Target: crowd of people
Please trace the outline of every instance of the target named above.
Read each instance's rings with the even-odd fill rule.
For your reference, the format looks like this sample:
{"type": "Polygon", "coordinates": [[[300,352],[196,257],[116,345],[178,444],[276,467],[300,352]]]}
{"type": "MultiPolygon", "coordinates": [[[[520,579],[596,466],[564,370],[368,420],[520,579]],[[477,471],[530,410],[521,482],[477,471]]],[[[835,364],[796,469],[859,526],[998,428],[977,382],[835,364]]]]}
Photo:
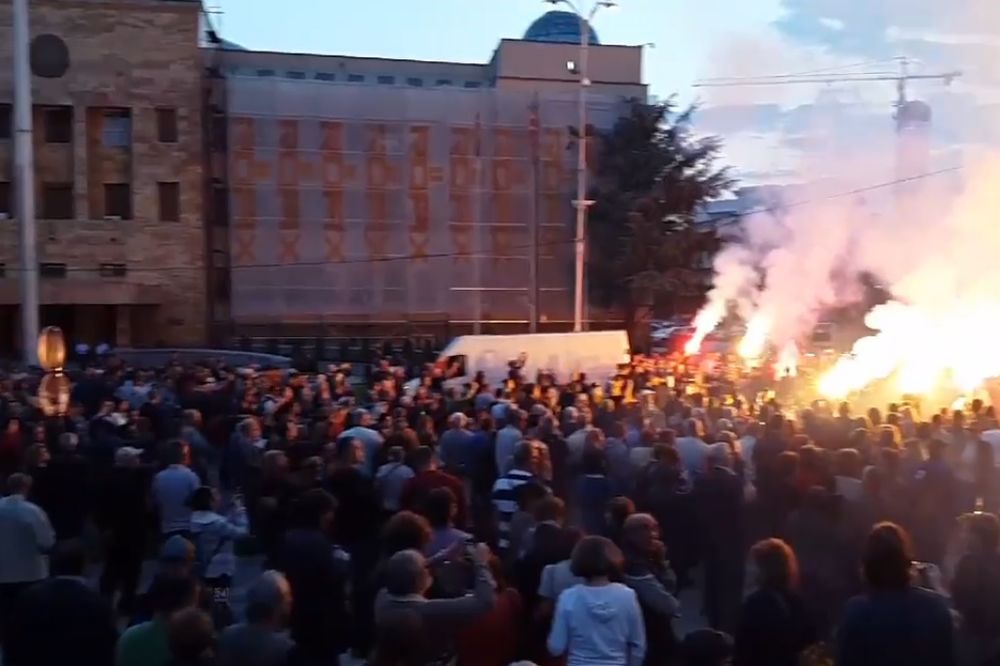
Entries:
{"type": "Polygon", "coordinates": [[[794,405],[743,397],[730,384],[693,383],[672,364],[639,359],[612,378],[524,376],[516,363],[498,386],[480,377],[456,387],[441,366],[400,367],[383,357],[359,384],[339,365],[310,372],[230,368],[218,361],[138,369],[109,356],[72,373],[74,384],[67,414],[45,416],[35,399],[37,376],[0,374],[0,598],[4,666],[327,666],[347,657],[377,666],[539,664],[598,665],[785,666],[834,663],[843,666],[995,666],[1000,664],[1000,502],[992,446],[980,435],[998,427],[993,409],[975,400],[964,410],[926,413],[907,403],[854,415],[850,405],[794,405]],[[260,571],[236,604],[233,585],[242,562],[260,563],[260,571]]]}

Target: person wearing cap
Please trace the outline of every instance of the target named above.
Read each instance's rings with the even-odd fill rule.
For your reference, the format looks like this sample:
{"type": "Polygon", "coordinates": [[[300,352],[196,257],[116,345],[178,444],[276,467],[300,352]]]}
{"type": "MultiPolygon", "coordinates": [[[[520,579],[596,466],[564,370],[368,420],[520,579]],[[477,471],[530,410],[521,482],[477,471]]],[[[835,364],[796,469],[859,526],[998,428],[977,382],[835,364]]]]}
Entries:
{"type": "Polygon", "coordinates": [[[146,547],[146,525],[149,509],[148,503],[149,479],[145,469],[140,466],[140,450],[130,447],[122,447],[115,452],[115,465],[104,482],[98,488],[95,519],[104,536],[106,547],[106,559],[100,582],[100,591],[110,602],[119,591],[118,610],[128,614],[133,610],[138,582],[146,547]]]}

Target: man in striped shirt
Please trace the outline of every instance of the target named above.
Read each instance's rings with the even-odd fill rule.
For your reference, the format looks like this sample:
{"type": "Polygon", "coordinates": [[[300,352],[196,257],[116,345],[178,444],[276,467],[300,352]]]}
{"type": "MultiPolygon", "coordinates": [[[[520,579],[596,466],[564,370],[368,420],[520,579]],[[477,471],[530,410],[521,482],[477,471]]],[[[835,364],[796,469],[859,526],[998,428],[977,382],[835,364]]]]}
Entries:
{"type": "Polygon", "coordinates": [[[497,519],[498,539],[497,543],[499,554],[504,555],[509,545],[510,522],[512,517],[518,508],[517,497],[517,489],[526,483],[536,479],[534,472],[537,463],[535,447],[531,441],[523,440],[516,445],[513,454],[513,466],[511,470],[496,480],[492,492],[492,499],[497,519]]]}

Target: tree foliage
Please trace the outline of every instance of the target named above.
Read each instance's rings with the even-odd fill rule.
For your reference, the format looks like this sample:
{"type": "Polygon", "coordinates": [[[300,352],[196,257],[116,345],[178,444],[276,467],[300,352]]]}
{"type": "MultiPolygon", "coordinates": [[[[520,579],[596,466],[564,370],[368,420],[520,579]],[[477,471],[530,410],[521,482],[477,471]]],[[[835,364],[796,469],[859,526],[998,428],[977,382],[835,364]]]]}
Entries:
{"type": "Polygon", "coordinates": [[[672,101],[654,105],[632,100],[626,113],[610,131],[596,134],[596,174],[589,194],[592,201],[588,230],[588,280],[591,300],[600,306],[620,309],[628,326],[634,321],[637,307],[648,307],[665,297],[696,294],[704,288],[704,273],[696,268],[698,255],[715,245],[714,235],[696,231],[693,219],[700,205],[733,187],[728,169],[717,165],[722,143],[717,137],[695,137],[691,124],[695,107],[678,112],[672,101]]]}

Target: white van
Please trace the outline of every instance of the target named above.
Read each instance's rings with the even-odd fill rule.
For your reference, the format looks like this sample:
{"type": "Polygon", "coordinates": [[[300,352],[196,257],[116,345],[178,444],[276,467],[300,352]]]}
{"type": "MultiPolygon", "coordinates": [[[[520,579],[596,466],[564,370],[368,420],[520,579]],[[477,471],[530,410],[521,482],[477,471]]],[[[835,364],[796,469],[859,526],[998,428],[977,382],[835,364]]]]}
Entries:
{"type": "Polygon", "coordinates": [[[627,332],[623,331],[597,331],[593,332],[536,334],[462,336],[453,340],[440,354],[438,364],[446,368],[457,367],[457,373],[445,382],[445,388],[460,387],[471,381],[477,372],[483,372],[487,383],[495,388],[508,378],[510,362],[522,358],[524,364],[521,372],[526,379],[532,382],[539,371],[551,371],[558,382],[566,382],[577,373],[585,373],[588,380],[603,383],[616,374],[618,365],[631,362],[627,332]]]}

